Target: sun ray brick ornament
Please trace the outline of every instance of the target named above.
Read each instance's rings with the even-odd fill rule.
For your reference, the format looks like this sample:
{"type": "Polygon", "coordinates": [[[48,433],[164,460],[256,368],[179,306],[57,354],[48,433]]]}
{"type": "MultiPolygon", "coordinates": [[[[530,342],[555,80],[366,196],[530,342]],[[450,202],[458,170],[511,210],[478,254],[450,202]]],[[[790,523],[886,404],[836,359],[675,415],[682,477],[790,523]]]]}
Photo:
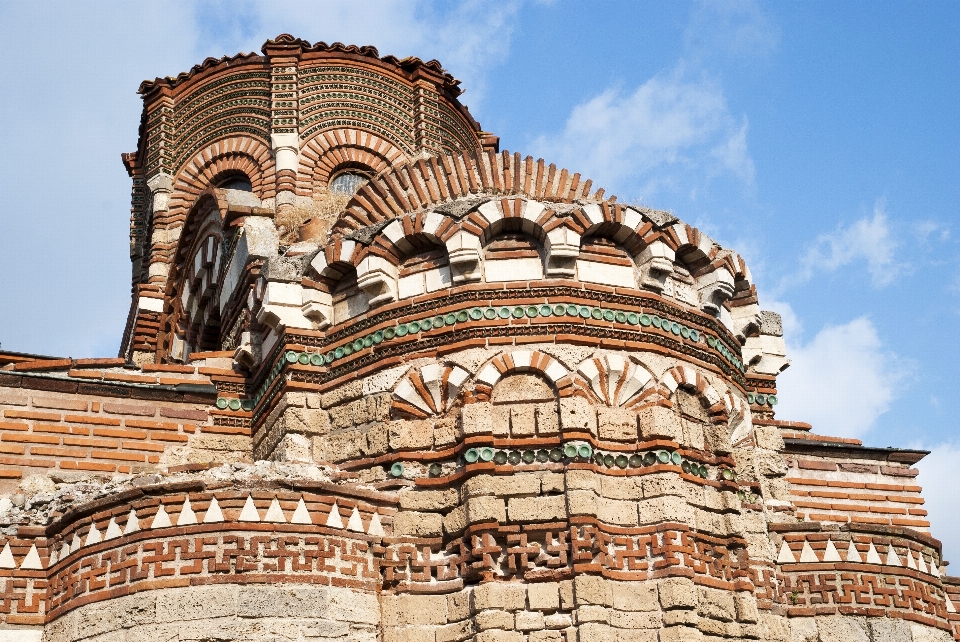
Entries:
{"type": "Polygon", "coordinates": [[[292,524],[313,524],[312,519],[308,510],[305,504],[302,495],[299,500],[296,508],[290,520],[292,524]]]}
{"type": "Polygon", "coordinates": [[[224,522],[224,518],[218,502],[215,496],[211,498],[210,503],[204,516],[203,524],[216,523],[224,522]]]}
{"type": "Polygon", "coordinates": [[[13,569],[17,567],[8,541],[0,552],[0,568],[7,569],[13,569]]]}
{"type": "Polygon", "coordinates": [[[239,516],[238,520],[242,522],[260,522],[261,520],[260,516],[253,501],[252,497],[248,495],[239,516]]]}
{"type": "Polygon", "coordinates": [[[25,558],[21,564],[19,569],[26,570],[43,570],[42,562],[35,544],[32,544],[25,558]]]}

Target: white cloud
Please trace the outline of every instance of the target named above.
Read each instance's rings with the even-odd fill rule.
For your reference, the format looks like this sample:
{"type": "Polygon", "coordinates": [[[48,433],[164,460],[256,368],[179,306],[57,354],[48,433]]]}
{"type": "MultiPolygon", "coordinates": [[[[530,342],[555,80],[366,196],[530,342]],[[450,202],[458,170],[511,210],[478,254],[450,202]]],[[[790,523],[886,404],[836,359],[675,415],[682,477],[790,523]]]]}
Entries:
{"type": "Polygon", "coordinates": [[[595,180],[601,185],[637,191],[645,198],[666,190],[690,191],[702,181],[702,174],[732,173],[746,182],[752,182],[754,169],[746,147],[747,122],[739,123],[731,116],[721,88],[704,76],[690,80],[681,65],[669,73],[654,76],[629,94],[613,87],[573,108],[562,132],[554,136],[541,136],[533,144],[539,154],[595,180]]]}
{"type": "Polygon", "coordinates": [[[777,409],[778,418],[810,422],[816,433],[846,437],[858,437],[870,430],[878,418],[887,411],[897,395],[897,385],[910,375],[911,366],[884,350],[875,327],[869,319],[861,317],[839,326],[826,326],[808,343],[802,344],[786,335],[788,348],[787,355],[792,361],[791,366],[778,377],[779,405],[777,409]]]}
{"type": "Polygon", "coordinates": [[[685,36],[685,44],[689,55],[702,57],[722,55],[742,61],[763,58],[777,47],[780,37],[780,30],[755,0],[727,0],[722,2],[702,0],[695,5],[685,36]]]}
{"type": "Polygon", "coordinates": [[[807,282],[819,272],[832,272],[857,262],[865,264],[874,287],[883,287],[893,282],[900,272],[900,267],[895,255],[898,245],[892,235],[885,206],[882,200],[878,200],[874,206],[872,217],[863,217],[850,226],[839,225],[834,232],[820,235],[801,257],[801,270],[786,278],[782,285],[807,282]]]}
{"type": "MultiPolygon", "coordinates": [[[[942,443],[930,449],[931,453],[917,465],[920,471],[918,482],[923,488],[923,495],[926,501],[924,507],[929,513],[928,517],[931,523],[931,534],[943,542],[945,559],[951,560],[956,564],[960,564],[960,514],[957,510],[956,472],[960,459],[960,443],[942,443]]],[[[955,575],[957,571],[953,566],[949,567],[950,575],[955,575]]]]}

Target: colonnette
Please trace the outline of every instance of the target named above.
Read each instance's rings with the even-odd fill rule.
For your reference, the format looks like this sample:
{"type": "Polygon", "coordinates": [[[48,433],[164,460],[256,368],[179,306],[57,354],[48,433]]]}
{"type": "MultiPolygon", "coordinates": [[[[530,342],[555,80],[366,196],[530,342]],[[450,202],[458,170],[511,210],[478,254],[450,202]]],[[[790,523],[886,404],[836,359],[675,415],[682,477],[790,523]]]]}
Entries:
{"type": "Polygon", "coordinates": [[[137,150],[122,157],[133,183],[130,236],[133,296],[119,359],[76,359],[0,353],[0,640],[299,640],[475,642],[757,640],[780,641],[933,641],[960,639],[960,580],[947,576],[940,542],[931,536],[913,466],[925,453],[815,434],[807,424],[776,420],[776,377],[787,365],[780,318],[762,309],[743,258],[669,213],[621,203],[577,173],[505,151],[458,100],[459,83],[435,61],[381,57],[374,48],[310,43],[282,34],[255,54],[208,60],[182,75],[141,84],[144,107],[137,150]]]}

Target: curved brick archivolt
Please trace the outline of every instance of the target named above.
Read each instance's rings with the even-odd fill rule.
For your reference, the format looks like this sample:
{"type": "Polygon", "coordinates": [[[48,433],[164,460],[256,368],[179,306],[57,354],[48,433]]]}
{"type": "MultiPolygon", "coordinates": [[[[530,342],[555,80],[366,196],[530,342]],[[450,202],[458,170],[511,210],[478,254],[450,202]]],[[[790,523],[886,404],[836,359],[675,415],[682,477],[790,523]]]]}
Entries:
{"type": "Polygon", "coordinates": [[[618,202],[575,172],[498,148],[458,101],[459,85],[436,61],[382,57],[372,47],[314,44],[283,34],[255,54],[208,61],[180,76],[143,84],[144,114],[138,151],[123,158],[134,182],[131,237],[135,288],[121,355],[118,359],[50,359],[0,352],[0,640],[301,640],[475,642],[756,640],[817,642],[960,639],[960,579],[948,576],[940,542],[931,536],[915,467],[923,451],[867,447],[857,440],[816,435],[809,425],[776,418],[777,376],[788,364],[780,318],[762,309],[744,259],[669,213],[618,202]],[[329,186],[342,171],[358,175],[329,186]]]}

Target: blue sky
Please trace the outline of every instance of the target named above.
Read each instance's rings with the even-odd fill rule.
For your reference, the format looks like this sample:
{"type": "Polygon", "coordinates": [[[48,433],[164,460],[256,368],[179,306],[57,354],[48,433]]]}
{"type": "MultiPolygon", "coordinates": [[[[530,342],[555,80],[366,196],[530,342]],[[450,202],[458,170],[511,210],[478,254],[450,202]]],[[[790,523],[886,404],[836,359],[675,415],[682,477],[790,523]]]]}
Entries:
{"type": "Polygon", "coordinates": [[[129,185],[118,156],[135,148],[140,105],[135,89],[143,78],[178,74],[205,57],[258,50],[265,39],[286,31],[308,40],[376,45],[382,54],[438,59],[465,84],[463,100],[487,130],[500,134],[502,148],[542,157],[590,177],[624,200],[670,210],[746,257],[766,307],[783,313],[792,367],[781,376],[779,417],[813,422],[817,432],[859,437],[870,445],[918,447],[935,451],[919,466],[936,535],[945,541],[947,558],[960,556],[960,527],[951,484],[960,455],[960,341],[960,87],[960,2],[584,2],[473,2],[460,4],[420,2],[292,2],[124,3],[0,3],[0,30],[9,60],[0,70],[0,271],[0,339],[3,349],[74,356],[115,355],[129,302],[127,239],[129,185]]]}

